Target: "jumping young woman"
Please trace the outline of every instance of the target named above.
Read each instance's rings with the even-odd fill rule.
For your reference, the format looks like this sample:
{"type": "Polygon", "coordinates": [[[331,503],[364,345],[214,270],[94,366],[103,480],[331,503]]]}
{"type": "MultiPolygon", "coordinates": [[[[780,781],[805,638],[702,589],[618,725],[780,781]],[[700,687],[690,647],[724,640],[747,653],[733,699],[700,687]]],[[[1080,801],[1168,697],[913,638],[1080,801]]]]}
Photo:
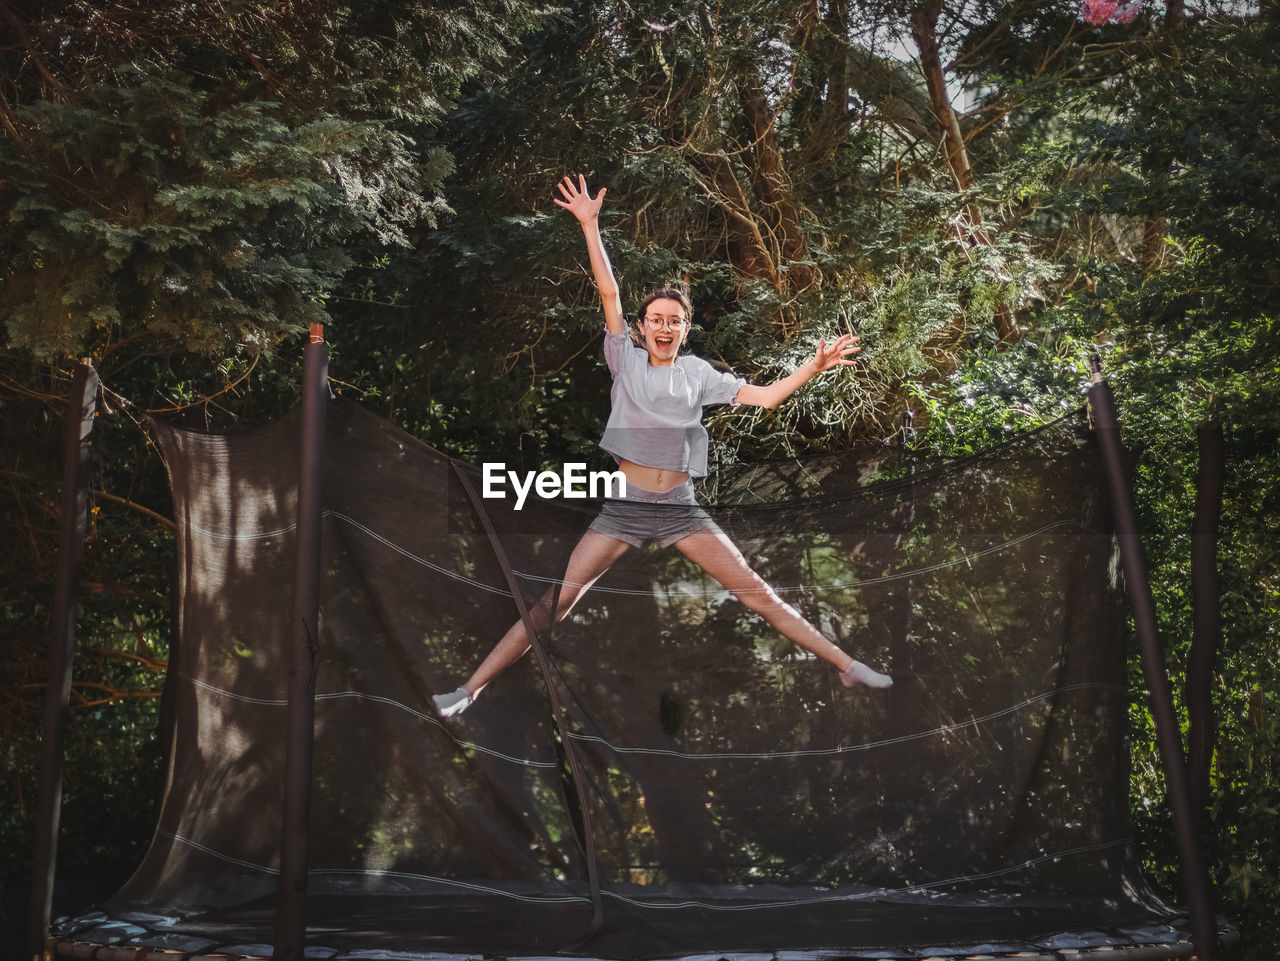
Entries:
{"type": "MultiPolygon", "coordinates": [[[[853,364],[857,338],[845,334],[829,345],[820,339],[814,357],[788,376],[766,386],[755,386],[698,358],[678,353],[691,327],[691,305],[685,291],[673,287],[652,292],[640,302],[638,332],[643,346],[636,346],[629,337],[619,289],[604,247],[598,220],[606,189],[592,198],[582,175],[576,185],[569,176],[560,183],[556,204],[571,212],[584,230],[592,271],[603,303],[606,323],[604,354],[613,377],[612,408],[600,446],[614,457],[627,481],[625,499],[609,500],[573,550],[557,595],[551,590],[531,612],[537,629],[544,629],[554,602],[556,623],[563,619],[587,590],[627,549],[655,540],[676,547],[788,639],[835,666],[845,687],[889,688],[893,680],[846,654],[790,606],[750,567],[740,551],[697,503],[691,478],[707,474],[708,435],[701,422],[703,406],[729,403],[773,408],[814,377],[835,367],[853,364]]],[[[462,687],[433,697],[439,715],[448,718],[464,711],[493,679],[527,652],[530,645],[523,621],[515,622],[462,687]]]]}

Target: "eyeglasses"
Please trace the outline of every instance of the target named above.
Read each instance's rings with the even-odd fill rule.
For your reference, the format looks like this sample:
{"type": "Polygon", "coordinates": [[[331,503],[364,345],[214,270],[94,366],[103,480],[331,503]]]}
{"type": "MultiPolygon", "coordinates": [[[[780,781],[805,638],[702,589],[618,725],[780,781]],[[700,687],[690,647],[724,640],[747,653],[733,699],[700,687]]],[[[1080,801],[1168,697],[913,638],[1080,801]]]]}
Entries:
{"type": "Polygon", "coordinates": [[[681,328],[685,322],[684,318],[680,316],[673,316],[649,315],[644,319],[653,329],[673,330],[681,328]]]}

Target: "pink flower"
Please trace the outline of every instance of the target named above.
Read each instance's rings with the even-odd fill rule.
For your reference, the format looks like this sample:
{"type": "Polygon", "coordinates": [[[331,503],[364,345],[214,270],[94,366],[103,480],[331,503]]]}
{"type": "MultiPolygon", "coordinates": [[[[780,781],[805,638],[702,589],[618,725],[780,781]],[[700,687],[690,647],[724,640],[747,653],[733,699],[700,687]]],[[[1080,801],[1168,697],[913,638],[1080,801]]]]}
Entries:
{"type": "Polygon", "coordinates": [[[1119,0],[1082,0],[1079,12],[1080,18],[1091,24],[1098,25],[1108,22],[1125,23],[1132,22],[1141,8],[1143,0],[1131,0],[1127,3],[1122,4],[1119,0]]]}

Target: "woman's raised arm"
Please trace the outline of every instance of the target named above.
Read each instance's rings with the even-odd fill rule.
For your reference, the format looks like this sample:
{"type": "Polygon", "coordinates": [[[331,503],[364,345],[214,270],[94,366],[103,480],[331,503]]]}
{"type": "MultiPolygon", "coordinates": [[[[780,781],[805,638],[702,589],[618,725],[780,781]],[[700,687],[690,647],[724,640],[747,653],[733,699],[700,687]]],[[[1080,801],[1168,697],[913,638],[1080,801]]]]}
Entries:
{"type": "Polygon", "coordinates": [[[553,198],[556,204],[568,210],[579,221],[584,233],[593,274],[601,298],[606,320],[607,329],[611,332],[621,334],[626,332],[626,323],[622,308],[620,290],[605,249],[599,227],[598,218],[607,189],[602,187],[595,198],[590,197],[584,175],[579,175],[577,184],[568,176],[557,186],[563,199],[553,198]]]}

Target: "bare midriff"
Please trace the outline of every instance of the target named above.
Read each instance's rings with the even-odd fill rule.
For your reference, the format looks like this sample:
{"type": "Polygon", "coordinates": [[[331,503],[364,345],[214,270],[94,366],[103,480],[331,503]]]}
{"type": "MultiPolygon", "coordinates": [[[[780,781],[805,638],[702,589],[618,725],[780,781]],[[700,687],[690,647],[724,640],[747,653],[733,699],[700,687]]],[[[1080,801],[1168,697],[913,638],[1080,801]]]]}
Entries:
{"type": "Polygon", "coordinates": [[[619,459],[617,464],[629,483],[649,491],[665,492],[685,482],[691,475],[686,471],[658,468],[641,465],[625,459],[619,459]]]}

